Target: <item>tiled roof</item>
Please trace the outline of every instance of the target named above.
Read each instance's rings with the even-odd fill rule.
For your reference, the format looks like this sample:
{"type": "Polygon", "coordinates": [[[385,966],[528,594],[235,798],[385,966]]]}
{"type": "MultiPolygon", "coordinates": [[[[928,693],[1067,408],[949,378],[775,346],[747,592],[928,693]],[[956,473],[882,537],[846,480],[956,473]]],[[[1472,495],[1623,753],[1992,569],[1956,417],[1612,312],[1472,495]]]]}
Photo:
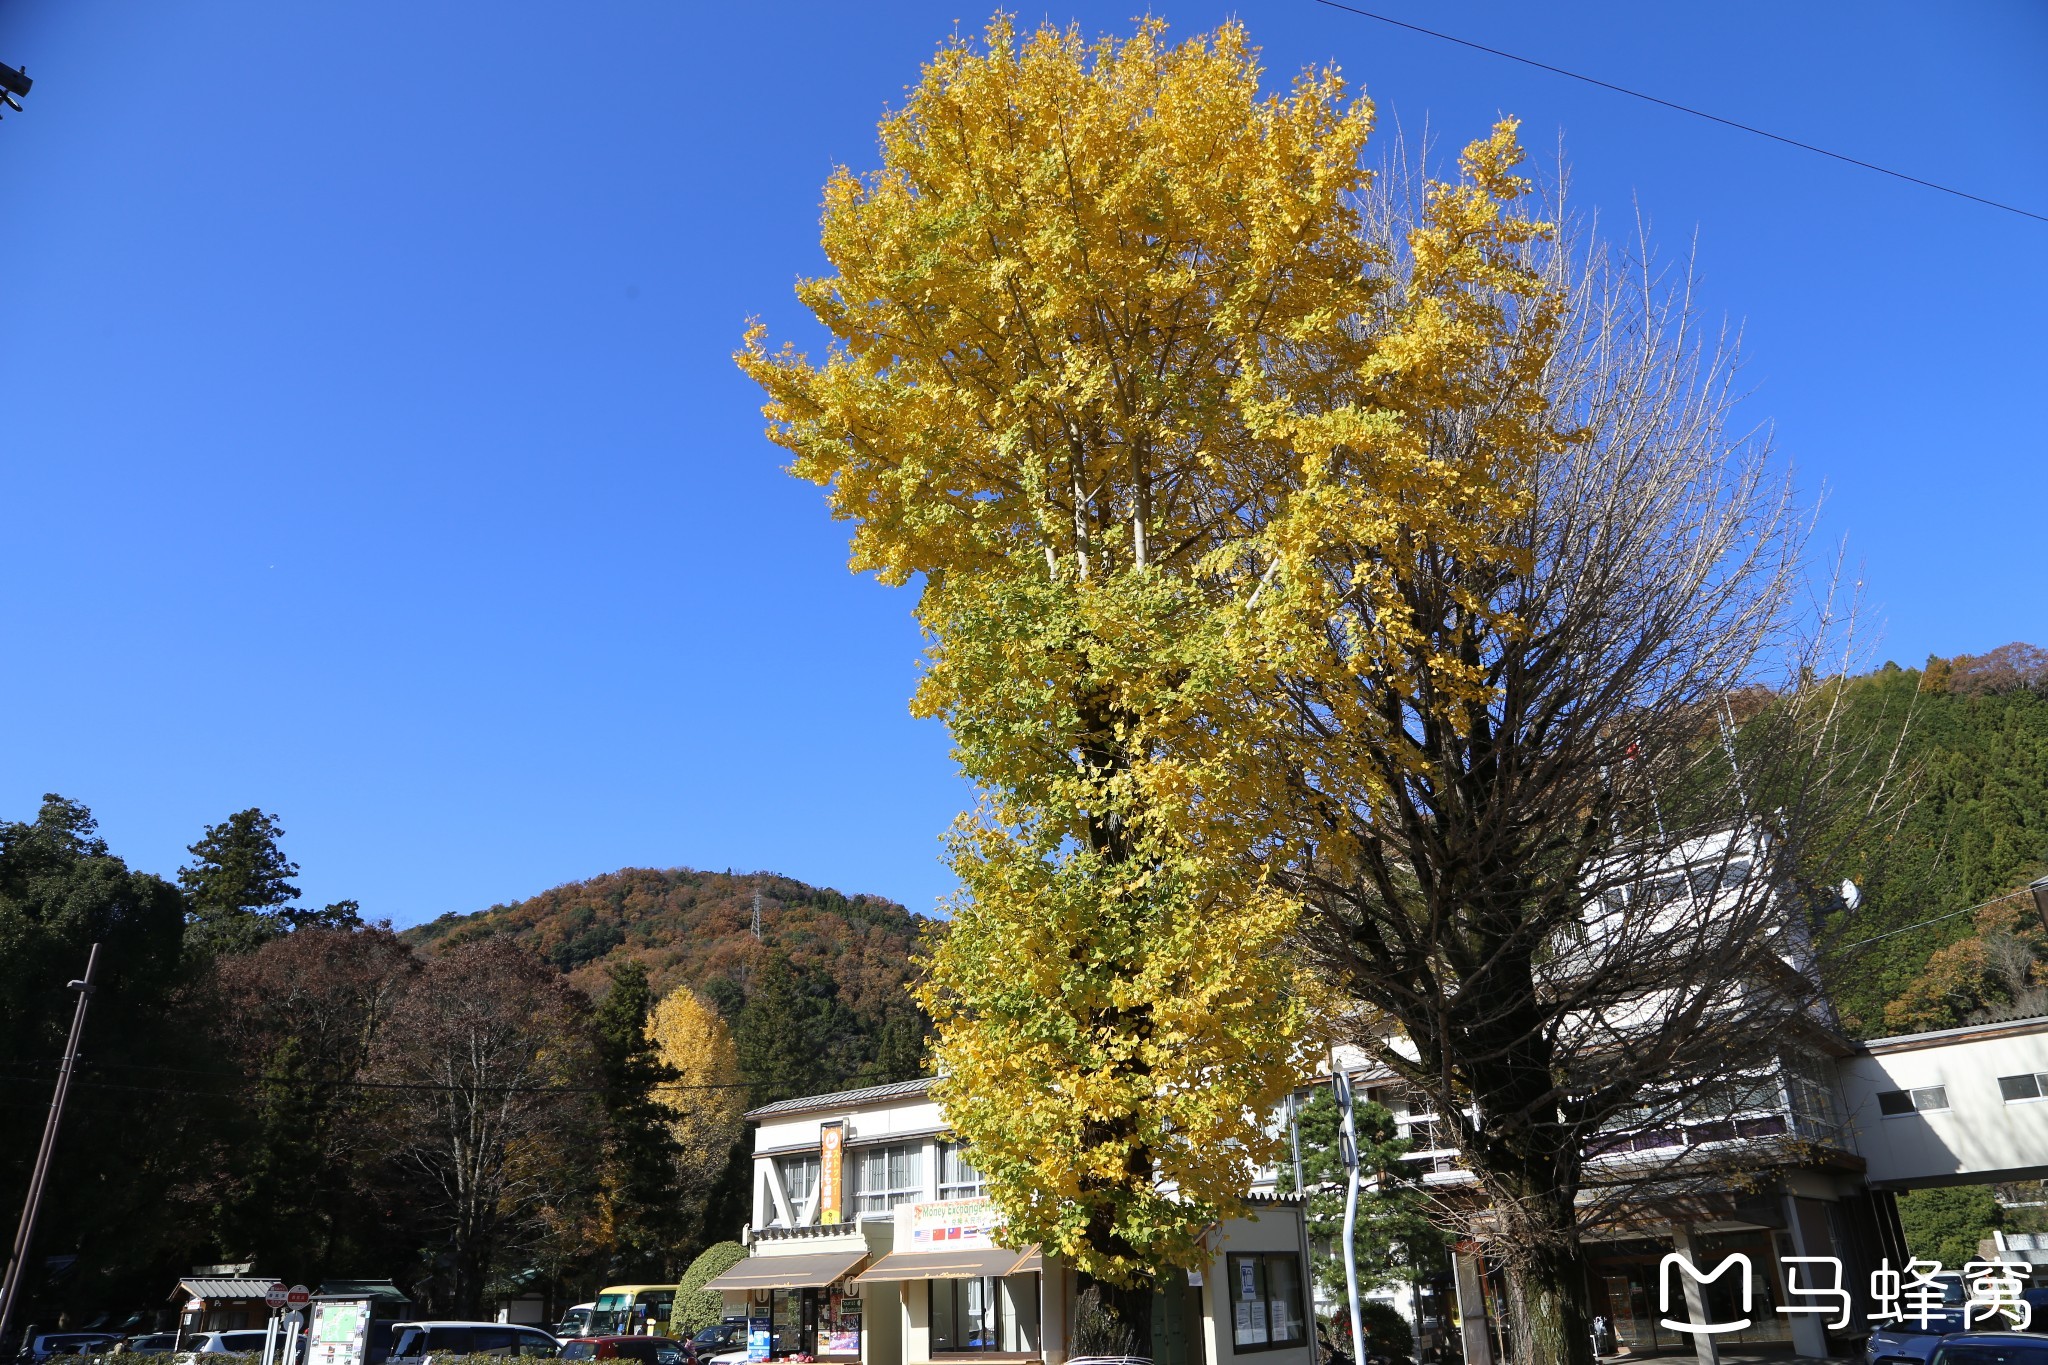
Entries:
{"type": "Polygon", "coordinates": [[[322,1281],[318,1292],[323,1296],[348,1296],[367,1297],[384,1304],[408,1304],[413,1302],[388,1279],[380,1280],[331,1279],[322,1281]]]}
{"type": "Polygon", "coordinates": [[[273,1277],[247,1278],[192,1278],[181,1279],[178,1288],[196,1298],[261,1299],[276,1281],[273,1277]]]}
{"type": "Polygon", "coordinates": [[[793,1098],[765,1105],[747,1112],[745,1117],[751,1119],[775,1117],[821,1110],[851,1107],[891,1099],[920,1097],[926,1094],[933,1080],[926,1077],[822,1095],[793,1098]]]}

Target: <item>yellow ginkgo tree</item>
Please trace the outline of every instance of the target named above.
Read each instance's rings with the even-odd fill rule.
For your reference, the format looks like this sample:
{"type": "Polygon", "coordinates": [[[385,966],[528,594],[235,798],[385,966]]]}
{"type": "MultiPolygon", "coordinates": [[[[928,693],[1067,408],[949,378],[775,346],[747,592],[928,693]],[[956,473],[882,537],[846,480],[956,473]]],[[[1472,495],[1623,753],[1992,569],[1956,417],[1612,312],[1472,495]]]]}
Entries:
{"type": "Polygon", "coordinates": [[[851,567],[918,590],[917,615],[932,644],[913,709],[945,720],[983,802],[952,839],[961,889],[948,928],[927,947],[920,997],[936,1023],[939,1094],[1018,1243],[1040,1241],[1107,1286],[1109,1302],[1143,1340],[1155,1272],[1202,1262],[1205,1230],[1240,1205],[1255,1165],[1269,1154],[1272,1107],[1302,1075],[1308,986],[1284,949],[1297,908],[1256,870],[1279,795],[1262,786],[1272,734],[1256,683],[1315,613],[1304,563],[1328,527],[1397,552],[1423,520],[1483,540],[1495,494],[1485,462],[1443,467],[1419,424],[1428,384],[1491,324],[1458,296],[1494,288],[1532,225],[1510,213],[1512,129],[1475,148],[1467,182],[1433,199],[1429,287],[1399,287],[1359,213],[1371,106],[1331,70],[1303,72],[1286,93],[1263,92],[1256,54],[1238,25],[1173,45],[1155,19],[1118,41],[1047,27],[1025,35],[999,16],[979,39],[947,42],[881,129],[881,169],[837,172],[825,187],[822,242],[831,270],[797,289],[832,341],[822,360],[771,343],[755,323],[737,360],[766,391],[770,433],[853,529],[851,567]]]}

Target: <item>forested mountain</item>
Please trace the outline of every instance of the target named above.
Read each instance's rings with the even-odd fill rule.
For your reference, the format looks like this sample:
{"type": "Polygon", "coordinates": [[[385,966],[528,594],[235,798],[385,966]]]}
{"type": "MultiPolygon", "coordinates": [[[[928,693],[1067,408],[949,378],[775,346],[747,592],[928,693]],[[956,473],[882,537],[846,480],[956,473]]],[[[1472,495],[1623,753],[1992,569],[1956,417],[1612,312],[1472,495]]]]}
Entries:
{"type": "Polygon", "coordinates": [[[755,1101],[915,1074],[922,1051],[923,1024],[907,993],[912,951],[929,920],[884,899],[815,887],[771,873],[723,873],[678,869],[627,869],[555,888],[521,901],[469,914],[449,914],[405,932],[403,937],[427,954],[487,938],[507,940],[563,970],[572,984],[595,998],[606,992],[612,971],[627,961],[644,967],[657,997],[685,985],[714,1004],[731,1022],[755,1101]],[[750,932],[757,893],[761,906],[762,938],[750,932]]]}
{"type": "Polygon", "coordinates": [[[1850,1027],[1863,1036],[1953,1025],[2025,1003],[2048,971],[2038,957],[2039,919],[2026,896],[2011,896],[1980,912],[1960,913],[2015,891],[2048,870],[2048,651],[2015,643],[1983,655],[1931,658],[1921,670],[1890,665],[1850,681],[1844,696],[1844,736],[1853,742],[1868,738],[1882,755],[1897,754],[1899,804],[1888,818],[1871,819],[1859,838],[1850,870],[1861,886],[1863,903],[1831,924],[1837,943],[1858,945],[1842,953],[1832,992],[1850,1027]]]}

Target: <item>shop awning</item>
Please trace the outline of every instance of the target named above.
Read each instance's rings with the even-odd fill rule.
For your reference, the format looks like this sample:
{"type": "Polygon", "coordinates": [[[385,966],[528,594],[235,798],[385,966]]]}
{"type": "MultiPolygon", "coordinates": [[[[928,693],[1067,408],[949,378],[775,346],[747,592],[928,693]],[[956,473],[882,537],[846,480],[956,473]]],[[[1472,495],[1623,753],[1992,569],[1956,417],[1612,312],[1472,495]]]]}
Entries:
{"type": "Polygon", "coordinates": [[[1020,1260],[1019,1251],[994,1248],[963,1248],[937,1252],[896,1252],[887,1254],[857,1278],[857,1282],[925,1280],[1001,1276],[1015,1272],[1020,1260]]]}
{"type": "Polygon", "coordinates": [[[790,1289],[822,1287],[843,1279],[866,1258],[863,1250],[782,1255],[753,1255],[703,1285],[706,1290],[790,1289]]]}
{"type": "Polygon", "coordinates": [[[1013,1274],[1040,1273],[1043,1269],[1043,1259],[1039,1245],[1033,1245],[1019,1262],[1009,1273],[1013,1274]]]}

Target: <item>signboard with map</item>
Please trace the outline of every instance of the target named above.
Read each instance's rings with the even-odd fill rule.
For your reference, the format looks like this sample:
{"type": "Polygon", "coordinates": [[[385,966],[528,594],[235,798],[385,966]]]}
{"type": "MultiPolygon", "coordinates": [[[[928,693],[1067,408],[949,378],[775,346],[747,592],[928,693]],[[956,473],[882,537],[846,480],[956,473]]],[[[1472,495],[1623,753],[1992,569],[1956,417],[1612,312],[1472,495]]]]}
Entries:
{"type": "Polygon", "coordinates": [[[367,1298],[334,1298],[315,1301],[311,1306],[311,1317],[307,1332],[308,1346],[306,1365],[363,1365],[369,1324],[371,1319],[371,1301],[367,1298]]]}

